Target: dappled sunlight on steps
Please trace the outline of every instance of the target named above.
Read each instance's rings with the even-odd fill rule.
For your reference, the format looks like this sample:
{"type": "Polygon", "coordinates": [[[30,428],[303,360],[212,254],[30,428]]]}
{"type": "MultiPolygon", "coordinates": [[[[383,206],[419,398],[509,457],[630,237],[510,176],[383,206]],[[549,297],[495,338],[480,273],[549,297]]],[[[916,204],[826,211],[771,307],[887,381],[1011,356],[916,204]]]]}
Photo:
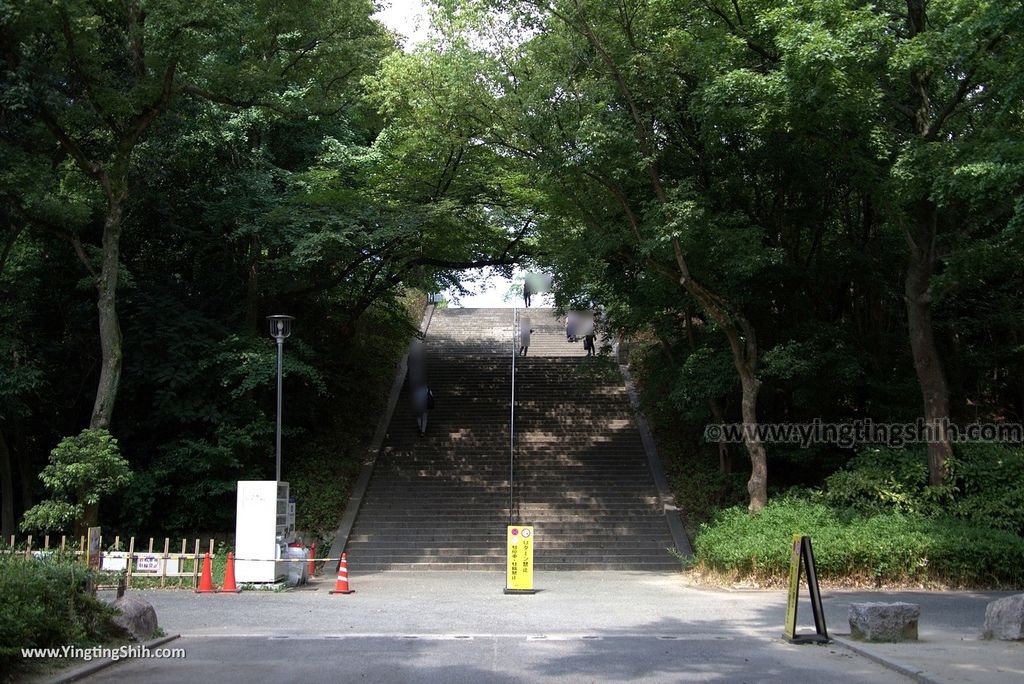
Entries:
{"type": "MultiPolygon", "coordinates": [[[[347,546],[353,571],[503,569],[505,529],[508,519],[510,352],[512,348],[511,309],[454,309],[435,312],[427,337],[427,378],[437,400],[424,437],[418,435],[405,388],[347,546]]],[[[535,525],[538,538],[535,561],[538,570],[572,569],[663,570],[679,567],[666,549],[673,545],[638,433],[632,419],[627,394],[617,370],[604,359],[585,358],[581,343],[567,343],[562,322],[549,309],[529,309],[533,333],[528,356],[517,358],[516,416],[517,450],[515,510],[517,522],[535,525]]]]}

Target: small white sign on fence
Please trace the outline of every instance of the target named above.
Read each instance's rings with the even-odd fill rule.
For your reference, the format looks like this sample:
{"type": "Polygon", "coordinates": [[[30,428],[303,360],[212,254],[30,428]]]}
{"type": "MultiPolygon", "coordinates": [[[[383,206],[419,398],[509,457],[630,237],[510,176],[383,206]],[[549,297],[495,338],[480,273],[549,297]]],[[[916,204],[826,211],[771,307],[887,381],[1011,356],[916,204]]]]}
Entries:
{"type": "MultiPolygon", "coordinates": [[[[142,554],[137,556],[136,566],[135,571],[141,573],[161,573],[161,567],[162,557],[158,554],[142,554]]],[[[176,574],[178,571],[178,559],[174,557],[169,557],[166,561],[166,574],[176,574]]]]}
{"type": "MultiPolygon", "coordinates": [[[[133,572],[147,574],[161,574],[162,554],[152,553],[136,553],[133,572]]],[[[102,563],[101,568],[108,571],[121,572],[127,570],[127,552],[105,552],[102,556],[102,563]]],[[[176,575],[179,570],[179,559],[174,556],[169,556],[166,561],[166,575],[176,575]]]]}
{"type": "Polygon", "coordinates": [[[125,571],[127,567],[127,552],[104,552],[102,555],[101,569],[107,571],[112,571],[116,572],[125,571]]]}

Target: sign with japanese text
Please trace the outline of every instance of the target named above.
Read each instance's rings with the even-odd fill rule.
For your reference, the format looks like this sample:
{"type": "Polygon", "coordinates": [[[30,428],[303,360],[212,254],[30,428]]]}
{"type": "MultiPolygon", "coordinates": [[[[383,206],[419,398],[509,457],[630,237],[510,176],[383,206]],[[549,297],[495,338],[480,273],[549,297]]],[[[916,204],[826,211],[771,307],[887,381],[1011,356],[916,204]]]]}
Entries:
{"type": "Polygon", "coordinates": [[[507,526],[507,558],[506,591],[515,591],[533,592],[533,552],[535,539],[533,526],[507,526]]]}

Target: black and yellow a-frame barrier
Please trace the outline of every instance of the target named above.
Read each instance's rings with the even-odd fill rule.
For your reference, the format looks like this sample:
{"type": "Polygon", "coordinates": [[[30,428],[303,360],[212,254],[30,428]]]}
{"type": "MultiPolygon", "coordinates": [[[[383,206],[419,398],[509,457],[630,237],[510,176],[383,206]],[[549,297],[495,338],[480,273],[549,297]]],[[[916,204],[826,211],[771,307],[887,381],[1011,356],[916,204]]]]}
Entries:
{"type": "Polygon", "coordinates": [[[814,643],[819,644],[830,643],[827,631],[819,587],[816,574],[816,569],[810,536],[794,534],[793,539],[789,583],[787,609],[784,638],[791,643],[802,644],[814,643]],[[815,626],[816,634],[796,634],[798,596],[802,568],[806,568],[807,580],[815,626]]]}

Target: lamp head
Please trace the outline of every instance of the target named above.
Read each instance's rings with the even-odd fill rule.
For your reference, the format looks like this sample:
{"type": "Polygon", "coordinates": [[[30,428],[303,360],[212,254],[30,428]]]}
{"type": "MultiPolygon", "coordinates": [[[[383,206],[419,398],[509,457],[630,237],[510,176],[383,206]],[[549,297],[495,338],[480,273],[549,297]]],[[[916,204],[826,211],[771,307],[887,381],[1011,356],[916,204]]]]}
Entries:
{"type": "Polygon", "coordinates": [[[270,336],[281,342],[291,335],[292,324],[294,317],[286,315],[271,315],[267,317],[270,336]]]}

